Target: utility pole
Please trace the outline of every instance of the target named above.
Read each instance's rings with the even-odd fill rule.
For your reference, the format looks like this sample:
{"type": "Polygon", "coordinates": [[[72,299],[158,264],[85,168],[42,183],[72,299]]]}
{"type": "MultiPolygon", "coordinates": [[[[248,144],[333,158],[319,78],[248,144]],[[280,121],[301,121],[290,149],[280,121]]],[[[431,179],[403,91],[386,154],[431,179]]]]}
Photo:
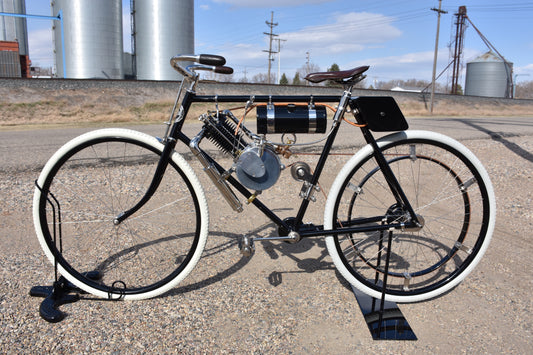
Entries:
{"type": "Polygon", "coordinates": [[[277,84],[279,84],[281,75],[280,73],[281,69],[281,41],[285,42],[288,40],[277,38],[278,46],[278,65],[277,80],[277,84]]]}
{"type": "Polygon", "coordinates": [[[435,86],[436,68],[437,64],[438,48],[439,35],[440,25],[440,20],[441,14],[446,13],[448,12],[441,10],[442,0],[439,0],[439,8],[437,9],[433,8],[430,10],[435,11],[438,13],[438,19],[436,35],[435,47],[434,58],[433,66],[432,83],[431,95],[430,104],[430,113],[433,113],[434,100],[435,86]]]}
{"type": "Polygon", "coordinates": [[[270,28],[270,32],[264,32],[264,34],[269,36],[269,50],[263,50],[263,52],[267,52],[269,54],[268,59],[268,80],[267,78],[269,85],[271,82],[271,66],[273,59],[274,61],[273,54],[278,52],[273,51],[272,48],[273,37],[277,37],[278,35],[273,33],[273,28],[278,25],[278,23],[274,23],[273,20],[273,10],[271,13],[271,20],[270,22],[266,21],[265,22],[270,28]]]}
{"type": "MultiPolygon", "coordinates": [[[[306,52],[306,77],[309,74],[310,70],[309,65],[310,67],[310,53],[308,52],[306,52]]],[[[306,86],[309,85],[309,81],[306,80],[306,86]]]]}
{"type": "Polygon", "coordinates": [[[455,45],[453,57],[452,81],[451,94],[458,95],[459,80],[461,68],[461,62],[463,50],[464,42],[464,35],[466,27],[465,20],[467,16],[467,11],[466,6],[460,6],[458,12],[455,14],[456,18],[456,23],[455,45]]]}

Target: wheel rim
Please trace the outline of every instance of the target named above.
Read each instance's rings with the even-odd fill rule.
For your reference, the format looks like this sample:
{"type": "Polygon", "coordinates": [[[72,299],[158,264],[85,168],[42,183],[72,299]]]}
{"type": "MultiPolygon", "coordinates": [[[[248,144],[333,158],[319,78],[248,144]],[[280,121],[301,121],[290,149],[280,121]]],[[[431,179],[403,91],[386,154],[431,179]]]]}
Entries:
{"type": "Polygon", "coordinates": [[[107,137],[88,141],[74,148],[55,164],[42,187],[43,192],[39,204],[41,227],[46,243],[57,261],[70,275],[96,290],[107,292],[109,298],[118,298],[128,295],[140,294],[156,290],[176,278],[189,263],[198,245],[201,220],[198,202],[193,188],[181,169],[171,161],[160,187],[146,207],[119,226],[111,226],[113,216],[130,207],[144,192],[151,179],[160,151],[142,142],[120,137],[107,137]],[[54,243],[52,235],[53,226],[46,199],[47,192],[53,193],[59,200],[62,206],[62,246],[54,243]],[[96,280],[86,277],[85,272],[96,270],[102,274],[102,279],[96,280]],[[75,182],[85,186],[79,194],[74,190],[75,182]],[[172,215],[174,220],[168,224],[172,215]]]}
{"type": "MultiPolygon", "coordinates": [[[[406,144],[390,144],[382,149],[387,152],[386,157],[395,173],[401,176],[404,172],[399,166],[413,159],[426,162],[442,170],[451,182],[446,185],[448,189],[452,186],[457,190],[463,190],[449,196],[447,201],[445,196],[433,196],[433,205],[442,204],[441,208],[446,208],[445,204],[460,201],[463,210],[461,218],[454,217],[455,223],[445,219],[443,213],[439,216],[428,214],[425,210],[436,210],[430,203],[422,201],[414,189],[406,192],[417,214],[423,216],[427,223],[421,231],[407,231],[395,234],[392,245],[391,268],[388,275],[399,280],[388,281],[387,293],[397,295],[407,295],[422,294],[441,287],[461,273],[471,262],[481,247],[487,226],[488,212],[488,202],[486,189],[477,172],[468,160],[458,152],[437,142],[415,139],[406,144]],[[442,161],[423,154],[426,146],[455,158],[447,162],[445,154],[442,161]],[[415,250],[426,249],[426,261],[414,260],[415,250]],[[455,231],[455,236],[452,240],[447,234],[436,228],[440,223],[441,230],[447,223],[449,229],[455,231]],[[416,263],[424,266],[413,271],[412,266],[416,263]],[[434,254],[430,261],[428,249],[434,254]],[[414,255],[404,258],[401,253],[414,255]],[[436,239],[439,234],[447,238],[436,239]],[[398,150],[403,145],[405,151],[398,150]],[[411,251],[406,247],[410,243],[411,251]],[[417,152],[414,156],[412,148],[417,152]],[[475,208],[482,210],[480,214],[475,208]],[[452,263],[458,266],[451,267],[452,263]]],[[[379,235],[361,237],[361,235],[339,235],[334,238],[339,256],[349,272],[363,284],[375,290],[381,290],[381,284],[377,283],[378,275],[384,273],[384,265],[377,260],[378,251],[369,252],[377,244],[379,235]]],[[[358,217],[369,216],[357,214],[361,209],[366,209],[362,205],[363,199],[369,200],[368,196],[364,196],[365,186],[378,175],[382,175],[369,157],[357,166],[346,181],[337,199],[333,216],[336,221],[358,217]],[[367,170],[355,181],[358,171],[367,170]],[[348,199],[345,192],[349,189],[353,190],[348,199]],[[350,200],[347,204],[342,200],[350,200]],[[350,207],[343,207],[343,203],[350,207]],[[374,167],[369,169],[366,165],[374,167]]],[[[383,204],[382,210],[387,210],[392,204],[383,204]]],[[[382,187],[386,186],[383,181],[373,185],[382,187]]],[[[399,181],[403,188],[407,182],[399,181]]],[[[371,196],[378,200],[382,196],[371,196]]],[[[370,210],[370,205],[365,207],[370,210]]]]}

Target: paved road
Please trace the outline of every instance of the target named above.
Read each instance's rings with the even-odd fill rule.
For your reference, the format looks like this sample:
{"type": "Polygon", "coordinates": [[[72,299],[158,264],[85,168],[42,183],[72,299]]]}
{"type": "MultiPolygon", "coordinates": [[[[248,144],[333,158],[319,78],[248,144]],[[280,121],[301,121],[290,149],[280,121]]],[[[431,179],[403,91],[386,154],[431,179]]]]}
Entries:
{"type": "MultiPolygon", "coordinates": [[[[85,132],[95,129],[95,126],[79,128],[61,128],[14,131],[6,131],[0,132],[0,165],[4,171],[15,171],[34,170],[39,171],[51,155],[63,144],[69,140],[85,132]]],[[[411,129],[421,129],[439,132],[459,140],[487,138],[499,140],[505,145],[508,137],[533,135],[533,116],[531,117],[484,118],[416,118],[408,119],[411,129]]],[[[345,128],[341,127],[336,144],[343,147],[363,144],[363,137],[359,134],[353,135],[353,130],[348,125],[344,125],[345,128]]],[[[145,132],[152,135],[161,136],[164,132],[164,125],[143,125],[139,126],[127,127],[145,132]]],[[[199,124],[195,122],[185,125],[185,132],[192,137],[199,129],[199,124]]],[[[306,138],[316,139],[318,136],[300,135],[306,138]]],[[[182,144],[177,150],[188,150],[182,144]]],[[[529,154],[526,152],[516,152],[520,154],[529,154]]],[[[509,144],[508,148],[516,148],[509,144]]]]}

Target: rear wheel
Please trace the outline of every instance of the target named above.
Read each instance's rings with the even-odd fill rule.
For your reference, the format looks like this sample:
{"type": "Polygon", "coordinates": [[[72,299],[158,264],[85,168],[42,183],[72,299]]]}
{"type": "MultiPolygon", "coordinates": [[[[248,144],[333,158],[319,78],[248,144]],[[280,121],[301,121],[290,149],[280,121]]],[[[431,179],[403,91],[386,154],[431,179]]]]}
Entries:
{"type": "MultiPolygon", "coordinates": [[[[415,302],[438,296],[454,287],[468,275],[480,260],[488,245],[494,228],[495,210],[494,193],[488,176],[481,164],[469,150],[450,138],[430,132],[407,131],[385,137],[379,141],[380,148],[413,208],[421,224],[419,228],[394,229],[389,233],[392,239],[389,268],[387,274],[386,299],[397,302],[415,302]]],[[[372,155],[372,148],[368,145],[349,161],[334,182],[326,205],[325,228],[354,226],[371,227],[387,223],[403,223],[409,221],[409,214],[406,208],[398,203],[392,194],[382,172],[372,155]],[[366,223],[360,223],[361,219],[366,219],[366,223]]],[[[376,298],[381,297],[385,268],[385,261],[389,231],[369,231],[362,233],[349,233],[326,237],[328,250],[336,266],[347,280],[356,287],[376,298]]]]}
{"type": "Polygon", "coordinates": [[[208,214],[206,200],[200,184],[189,166],[182,157],[175,153],[156,192],[141,209],[118,225],[112,223],[120,213],[130,208],[143,197],[151,181],[163,147],[155,138],[138,132],[121,129],[108,129],[91,132],[77,138],[66,144],[47,162],[38,180],[34,196],[34,222],[39,241],[49,259],[58,265],[59,272],[81,289],[101,297],[116,299],[141,299],[157,296],[171,289],[185,277],[197,263],[205,244],[208,230],[208,214]]]}

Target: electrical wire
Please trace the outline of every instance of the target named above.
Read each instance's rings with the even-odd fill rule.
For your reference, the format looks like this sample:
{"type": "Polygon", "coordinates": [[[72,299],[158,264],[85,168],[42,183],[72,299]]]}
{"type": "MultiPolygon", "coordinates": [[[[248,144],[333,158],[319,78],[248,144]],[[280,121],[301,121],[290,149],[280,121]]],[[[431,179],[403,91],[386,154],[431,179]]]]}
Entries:
{"type": "MultiPolygon", "coordinates": [[[[270,142],[273,144],[279,146],[300,146],[311,145],[319,143],[323,141],[328,138],[332,131],[332,128],[326,136],[318,140],[310,142],[304,143],[288,143],[282,142],[283,143],[270,142]]],[[[266,106],[266,103],[261,103],[252,105],[245,111],[242,117],[239,121],[233,134],[237,136],[241,126],[248,112],[258,106],[266,106]]],[[[348,121],[345,117],[341,117],[344,121],[356,127],[364,127],[368,124],[359,124],[348,121]]],[[[335,113],[338,110],[328,104],[324,103],[315,103],[315,105],[321,105],[326,107],[331,110],[335,113]]],[[[290,103],[291,105],[300,106],[310,106],[305,103],[290,103]]],[[[238,107],[229,109],[229,111],[246,108],[247,107],[238,107]]],[[[288,103],[276,103],[275,105],[288,105],[288,103]]]]}

